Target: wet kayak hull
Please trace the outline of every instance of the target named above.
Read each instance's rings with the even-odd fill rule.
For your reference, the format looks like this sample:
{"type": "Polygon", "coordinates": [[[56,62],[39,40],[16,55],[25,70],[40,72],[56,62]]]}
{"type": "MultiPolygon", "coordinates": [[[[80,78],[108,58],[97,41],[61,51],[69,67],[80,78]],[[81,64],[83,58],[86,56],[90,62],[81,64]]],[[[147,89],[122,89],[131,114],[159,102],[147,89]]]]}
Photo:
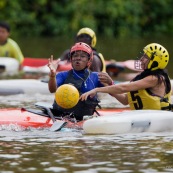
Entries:
{"type": "Polygon", "coordinates": [[[173,112],[169,111],[151,110],[136,110],[134,111],[128,111],[117,113],[115,113],[111,115],[101,117],[93,118],[84,122],[83,127],[85,133],[88,134],[118,134],[131,133],[152,132],[158,132],[173,131],[173,112]]]}
{"type": "MultiPolygon", "coordinates": [[[[29,127],[38,128],[46,128],[51,127],[53,123],[50,117],[46,114],[45,114],[40,110],[39,109],[35,111],[35,113],[33,113],[34,111],[32,109],[29,111],[25,109],[19,109],[9,108],[7,109],[0,109],[0,126],[7,125],[12,125],[10,124],[18,125],[24,128],[31,128],[29,127]]],[[[67,123],[66,127],[69,128],[82,128],[83,126],[83,122],[86,121],[74,122],[70,121],[67,119],[60,120],[58,117],[57,121],[67,121],[67,123]]],[[[125,109],[103,109],[105,110],[101,110],[97,111],[99,112],[101,116],[111,115],[114,112],[120,112],[124,110],[125,109]]]]}

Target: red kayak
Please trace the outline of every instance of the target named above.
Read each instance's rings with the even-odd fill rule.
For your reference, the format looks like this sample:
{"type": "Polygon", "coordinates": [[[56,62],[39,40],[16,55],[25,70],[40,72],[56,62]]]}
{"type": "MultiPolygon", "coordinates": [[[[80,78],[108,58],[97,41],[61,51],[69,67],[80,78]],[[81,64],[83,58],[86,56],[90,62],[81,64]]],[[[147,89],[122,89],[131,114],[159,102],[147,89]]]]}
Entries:
{"type": "MultiPolygon", "coordinates": [[[[47,66],[48,62],[48,59],[42,58],[33,58],[25,57],[22,65],[24,67],[36,68],[40,68],[46,66],[47,66]]],[[[58,71],[63,71],[71,69],[71,63],[66,63],[66,61],[62,62],[64,61],[60,62],[58,67],[57,70],[58,71]]]]}
{"type": "MultiPolygon", "coordinates": [[[[51,127],[54,123],[50,116],[43,111],[43,109],[27,109],[27,110],[23,108],[21,109],[10,108],[6,109],[0,109],[0,125],[10,125],[12,124],[20,126],[24,128],[31,128],[29,127],[38,128],[46,128],[51,127]]],[[[59,118],[55,117],[56,119],[56,123],[59,123],[67,128],[74,128],[81,129],[84,121],[76,122],[74,120],[64,117],[66,118],[59,118]],[[66,122],[65,123],[65,124],[62,123],[66,122]]],[[[110,115],[119,112],[121,112],[129,109],[105,109],[101,110],[98,110],[99,114],[102,116],[110,115]]],[[[86,119],[89,117],[85,117],[86,119]]]]}
{"type": "MultiPolygon", "coordinates": [[[[49,68],[47,67],[48,61],[48,59],[42,58],[35,58],[25,57],[23,62],[22,67],[23,72],[25,72],[24,78],[38,78],[45,74],[49,74],[49,68]],[[35,74],[37,76],[33,77],[35,76],[31,76],[35,74]]],[[[6,76],[10,75],[10,76],[19,74],[19,63],[16,59],[8,57],[1,57],[0,68],[0,74],[4,75],[2,76],[6,76]]],[[[134,60],[123,61],[121,62],[116,62],[112,60],[108,61],[106,61],[106,69],[107,73],[111,76],[116,76],[126,68],[133,70],[135,70],[134,67],[134,60]]],[[[71,63],[66,61],[61,61],[58,66],[57,71],[57,72],[62,71],[66,71],[71,69],[71,63]]]]}
{"type": "MultiPolygon", "coordinates": [[[[48,60],[44,58],[33,58],[25,57],[23,64],[24,71],[28,72],[31,71],[32,72],[36,71],[48,72],[48,70],[47,66],[48,60]],[[47,71],[46,70],[47,68],[47,71]]],[[[106,63],[106,71],[112,76],[116,76],[126,68],[130,69],[131,70],[135,71],[134,64],[134,60],[130,60],[118,62],[111,60],[107,60],[106,63]]],[[[61,61],[57,69],[57,71],[64,71],[69,70],[73,67],[71,67],[71,63],[65,61],[61,61]]]]}

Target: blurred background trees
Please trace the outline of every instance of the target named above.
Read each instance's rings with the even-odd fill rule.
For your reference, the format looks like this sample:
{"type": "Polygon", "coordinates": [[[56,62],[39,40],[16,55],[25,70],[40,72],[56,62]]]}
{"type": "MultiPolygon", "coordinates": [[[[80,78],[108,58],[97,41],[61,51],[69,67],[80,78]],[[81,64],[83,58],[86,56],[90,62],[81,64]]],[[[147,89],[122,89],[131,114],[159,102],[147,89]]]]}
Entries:
{"type": "Polygon", "coordinates": [[[75,35],[79,28],[84,27],[89,27],[93,29],[97,34],[97,35],[109,37],[140,37],[157,36],[165,34],[166,35],[173,35],[173,9],[172,11],[173,4],[173,0],[102,0],[35,0],[0,0],[0,20],[8,21],[12,28],[12,34],[18,36],[16,35],[25,36],[42,36],[46,37],[55,36],[60,36],[62,35],[71,36],[75,35]]]}

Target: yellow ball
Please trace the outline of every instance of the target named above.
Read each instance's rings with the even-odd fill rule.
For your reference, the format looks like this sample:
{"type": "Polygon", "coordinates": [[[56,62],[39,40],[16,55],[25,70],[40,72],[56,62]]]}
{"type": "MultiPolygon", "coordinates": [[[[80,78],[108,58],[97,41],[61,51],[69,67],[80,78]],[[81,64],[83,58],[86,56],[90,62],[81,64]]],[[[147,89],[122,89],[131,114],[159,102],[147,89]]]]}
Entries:
{"type": "Polygon", "coordinates": [[[55,99],[57,104],[61,107],[67,109],[69,109],[73,107],[78,103],[79,99],[79,93],[77,89],[72,85],[68,84],[64,84],[57,88],[55,95],[55,99]]]}

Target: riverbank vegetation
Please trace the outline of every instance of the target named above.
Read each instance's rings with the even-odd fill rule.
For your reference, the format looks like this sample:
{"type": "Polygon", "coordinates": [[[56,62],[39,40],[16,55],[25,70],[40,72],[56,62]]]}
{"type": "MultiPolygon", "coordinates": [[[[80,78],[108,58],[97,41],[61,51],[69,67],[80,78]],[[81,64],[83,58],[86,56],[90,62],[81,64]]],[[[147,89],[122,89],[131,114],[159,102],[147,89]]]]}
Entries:
{"type": "Polygon", "coordinates": [[[127,37],[131,36],[136,37],[143,37],[153,35],[157,36],[165,34],[166,35],[173,35],[173,9],[172,11],[173,1],[171,0],[109,0],[37,0],[38,1],[30,0],[0,0],[0,20],[4,20],[9,22],[12,28],[12,34],[16,36],[18,35],[23,36],[57,36],[64,35],[71,36],[75,34],[82,27],[86,26],[91,28],[99,35],[109,37],[127,37]]]}

